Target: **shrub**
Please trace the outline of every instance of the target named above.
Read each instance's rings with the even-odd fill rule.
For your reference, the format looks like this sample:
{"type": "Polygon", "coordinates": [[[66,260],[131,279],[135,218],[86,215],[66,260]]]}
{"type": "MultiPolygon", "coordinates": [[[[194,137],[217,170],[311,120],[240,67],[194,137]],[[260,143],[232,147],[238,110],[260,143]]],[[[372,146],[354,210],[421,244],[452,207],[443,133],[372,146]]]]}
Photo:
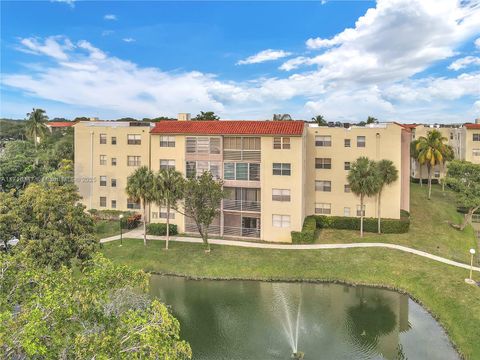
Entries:
{"type": "MultiPolygon", "coordinates": [[[[147,234],[151,235],[155,235],[162,236],[166,235],[167,224],[163,223],[152,223],[147,225],[147,234]]],[[[178,234],[177,225],[173,224],[169,224],[169,234],[172,235],[176,235],[178,234]]]]}
{"type": "MultiPolygon", "coordinates": [[[[356,217],[325,216],[316,215],[315,217],[317,228],[325,228],[349,230],[360,230],[360,218],[356,217]]],[[[382,219],[381,225],[382,233],[388,234],[397,233],[405,233],[409,231],[410,221],[409,216],[402,216],[402,219],[382,219]]],[[[377,232],[378,228],[378,220],[375,218],[364,218],[364,232],[377,232]]]]}
{"type": "Polygon", "coordinates": [[[125,229],[133,229],[138,227],[141,220],[141,214],[132,214],[130,215],[125,217],[121,219],[122,228],[125,229]]]}
{"type": "Polygon", "coordinates": [[[296,244],[307,243],[312,243],[315,241],[317,230],[317,224],[316,220],[314,216],[309,216],[305,218],[301,232],[295,231],[291,232],[292,243],[296,244]]]}

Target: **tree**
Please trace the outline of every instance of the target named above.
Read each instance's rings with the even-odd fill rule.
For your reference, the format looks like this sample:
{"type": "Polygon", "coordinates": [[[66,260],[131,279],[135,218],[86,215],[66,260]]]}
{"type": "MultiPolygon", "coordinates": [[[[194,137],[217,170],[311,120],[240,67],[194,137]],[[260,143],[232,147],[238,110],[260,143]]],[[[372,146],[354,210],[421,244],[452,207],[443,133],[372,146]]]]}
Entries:
{"type": "Polygon", "coordinates": [[[347,177],[351,191],[356,195],[360,197],[360,209],[361,213],[360,218],[360,236],[363,237],[364,202],[365,197],[369,197],[377,194],[381,185],[379,172],[375,162],[365,157],[361,157],[351,164],[351,167],[347,177]]]}
{"type": "Polygon", "coordinates": [[[184,210],[183,214],[193,220],[196,224],[205,246],[206,252],[210,252],[210,245],[208,241],[208,229],[214,219],[220,212],[219,207],[224,196],[224,192],[222,188],[223,184],[220,180],[215,180],[209,171],[205,171],[200,177],[194,177],[189,179],[185,182],[183,198],[185,199],[183,206],[184,210]]]}
{"type": "Polygon", "coordinates": [[[199,115],[198,113],[196,116],[193,120],[219,120],[220,118],[219,116],[215,115],[215,113],[211,111],[203,112],[202,110],[199,115]]]}
{"type": "Polygon", "coordinates": [[[398,171],[392,161],[384,159],[385,160],[380,160],[377,164],[377,168],[379,173],[380,179],[380,186],[378,192],[378,234],[381,234],[381,200],[383,188],[388,185],[398,180],[398,171]]]}
{"type": "Polygon", "coordinates": [[[446,166],[447,162],[453,161],[455,157],[455,155],[453,147],[449,145],[445,145],[445,152],[443,158],[442,165],[441,163],[442,167],[443,178],[441,179],[442,187],[442,192],[446,191],[445,190],[446,178],[446,166]]]}
{"type": "Polygon", "coordinates": [[[64,359],[164,359],[178,360],[191,358],[192,354],[189,344],[180,339],[180,326],[178,320],[173,317],[165,305],[156,300],[151,300],[146,293],[148,286],[148,275],[141,271],[134,270],[122,265],[116,265],[97,253],[80,271],[62,266],[57,269],[36,266],[27,255],[17,251],[14,255],[0,254],[0,348],[0,357],[4,359],[41,359],[45,360],[64,359]]]}
{"type": "Polygon", "coordinates": [[[30,183],[35,181],[42,173],[41,165],[37,161],[37,153],[32,143],[25,141],[9,141],[6,145],[3,153],[0,157],[0,191],[8,191],[12,189],[20,190],[24,188],[30,183]]]}
{"type": "Polygon", "coordinates": [[[15,190],[12,190],[8,192],[0,192],[0,240],[8,251],[8,243],[11,239],[19,237],[19,231],[21,227],[21,222],[20,217],[17,210],[17,206],[18,200],[15,196],[15,190]]]}
{"type": "Polygon", "coordinates": [[[422,165],[419,164],[418,160],[419,156],[419,152],[417,148],[417,145],[419,141],[418,138],[410,143],[410,156],[415,162],[415,163],[419,165],[419,178],[420,186],[423,186],[422,171],[422,165]]]}
{"type": "Polygon", "coordinates": [[[378,123],[378,119],[374,117],[370,116],[369,115],[366,121],[366,124],[376,124],[378,123]]]}
{"type": "Polygon", "coordinates": [[[144,244],[146,247],[146,223],[147,219],[146,208],[146,204],[149,203],[155,199],[154,194],[154,173],[145,166],[143,166],[137,169],[136,169],[134,173],[127,178],[127,183],[126,192],[130,198],[136,201],[140,201],[143,211],[143,226],[144,232],[143,234],[144,244]]]}
{"type": "Polygon", "coordinates": [[[26,125],[26,132],[29,137],[32,137],[36,148],[38,144],[38,138],[44,137],[47,131],[46,123],[48,120],[48,116],[46,116],[45,110],[41,109],[37,109],[33,108],[31,113],[27,114],[28,119],[26,125]]]}
{"type": "Polygon", "coordinates": [[[474,213],[480,209],[480,165],[471,163],[466,161],[453,160],[448,164],[447,179],[447,183],[452,190],[457,194],[456,199],[459,205],[467,209],[463,223],[459,226],[455,226],[462,230],[463,230],[471,220],[474,213]]]}
{"type": "Polygon", "coordinates": [[[418,161],[420,165],[427,164],[428,184],[428,198],[430,201],[431,195],[431,187],[432,169],[437,165],[442,163],[444,158],[447,151],[445,142],[447,141],[447,138],[443,137],[438,130],[433,130],[428,132],[426,137],[420,137],[417,144],[418,156],[418,161]]]}
{"type": "Polygon", "coordinates": [[[168,168],[159,171],[155,178],[155,203],[159,206],[165,206],[167,210],[167,217],[166,221],[167,225],[166,232],[166,244],[165,249],[168,250],[170,232],[169,231],[171,209],[176,209],[178,202],[183,198],[183,188],[184,180],[181,173],[172,168],[168,168]]]}
{"type": "Polygon", "coordinates": [[[312,117],[312,121],[313,121],[319,126],[326,126],[328,125],[327,122],[322,115],[318,115],[314,117],[312,117]]]}

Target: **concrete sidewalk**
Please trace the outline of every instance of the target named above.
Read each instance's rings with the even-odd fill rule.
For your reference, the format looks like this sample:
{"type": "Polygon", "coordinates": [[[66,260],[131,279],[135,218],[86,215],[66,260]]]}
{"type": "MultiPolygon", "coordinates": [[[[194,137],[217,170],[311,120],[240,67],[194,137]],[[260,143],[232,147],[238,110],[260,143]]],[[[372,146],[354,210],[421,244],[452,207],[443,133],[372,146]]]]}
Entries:
{"type": "MultiPolygon", "coordinates": [[[[255,242],[233,240],[212,239],[208,240],[210,244],[252,248],[290,250],[307,250],[330,249],[368,248],[385,248],[397,250],[413,254],[446,264],[470,270],[470,265],[451,260],[419,250],[400,245],[384,243],[358,243],[336,244],[278,244],[255,242]]],[[[193,243],[202,243],[202,239],[193,237],[185,237],[171,236],[170,241],[193,243]]],[[[136,229],[123,234],[123,238],[143,239],[143,229],[136,229]]],[[[119,234],[118,235],[102,239],[99,242],[104,243],[121,239],[119,234]]],[[[165,241],[165,236],[146,235],[148,240],[161,240],[165,241]]],[[[473,267],[474,271],[480,272],[480,267],[473,267]]]]}

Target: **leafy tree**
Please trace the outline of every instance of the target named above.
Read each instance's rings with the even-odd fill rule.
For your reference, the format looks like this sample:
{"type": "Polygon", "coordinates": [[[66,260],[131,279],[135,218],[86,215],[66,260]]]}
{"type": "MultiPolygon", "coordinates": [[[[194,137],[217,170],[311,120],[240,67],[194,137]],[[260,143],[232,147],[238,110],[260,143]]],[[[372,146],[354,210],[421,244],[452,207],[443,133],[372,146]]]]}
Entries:
{"type": "Polygon", "coordinates": [[[190,359],[192,355],[189,344],[181,340],[179,322],[173,317],[165,306],[157,300],[151,300],[146,294],[148,283],[148,275],[121,265],[116,265],[97,253],[80,271],[62,266],[57,269],[36,266],[26,254],[20,252],[14,255],[0,254],[0,357],[6,359],[39,359],[43,360],[66,359],[190,359]]]}
{"type": "Polygon", "coordinates": [[[46,116],[45,110],[41,109],[36,109],[34,108],[31,113],[27,114],[28,119],[26,125],[26,132],[29,137],[33,138],[34,143],[36,149],[38,144],[38,138],[43,138],[47,131],[46,123],[48,120],[48,116],[46,116]]]}
{"type": "Polygon", "coordinates": [[[380,160],[377,164],[377,168],[379,173],[380,179],[380,186],[378,192],[378,233],[381,234],[381,200],[383,188],[388,185],[398,180],[398,171],[392,161],[384,159],[385,160],[380,160]]]}
{"type": "Polygon", "coordinates": [[[19,232],[21,225],[21,220],[17,210],[17,204],[18,200],[15,196],[14,192],[16,191],[12,190],[8,192],[0,192],[0,241],[4,243],[5,249],[9,249],[8,248],[7,242],[15,237],[19,238],[19,232]]]}
{"type": "Polygon", "coordinates": [[[360,236],[363,237],[364,203],[364,198],[376,195],[380,191],[381,184],[379,172],[375,162],[365,157],[361,157],[351,164],[351,167],[347,177],[351,190],[354,194],[360,197],[361,216],[360,229],[360,236]]]}
{"type": "Polygon", "coordinates": [[[125,118],[121,118],[114,121],[123,122],[135,122],[140,120],[130,117],[123,117],[125,118]]]}
{"type": "Polygon", "coordinates": [[[172,168],[168,168],[159,171],[155,178],[155,203],[159,206],[165,206],[167,210],[166,244],[165,249],[168,250],[170,232],[169,231],[171,209],[176,209],[178,203],[183,197],[183,188],[184,180],[181,173],[172,168]]]}
{"type": "Polygon", "coordinates": [[[378,119],[374,117],[370,116],[369,115],[366,121],[366,124],[376,124],[378,123],[378,119]]]}
{"type": "Polygon", "coordinates": [[[32,143],[25,141],[11,141],[6,144],[3,154],[0,157],[0,191],[8,191],[12,189],[20,190],[24,188],[30,183],[35,181],[42,174],[42,167],[37,161],[37,154],[32,143]]]}
{"type": "Polygon", "coordinates": [[[444,160],[445,155],[447,151],[445,142],[447,141],[447,138],[443,137],[438,130],[433,130],[428,132],[426,137],[420,137],[417,144],[418,156],[418,161],[420,165],[426,164],[427,168],[428,180],[428,198],[430,201],[431,195],[431,187],[432,169],[437,165],[441,164],[444,160]]]}
{"type": "Polygon", "coordinates": [[[88,121],[91,119],[87,117],[77,117],[72,121],[76,122],[83,121],[88,121]]]}
{"type": "Polygon", "coordinates": [[[361,121],[356,125],[364,127],[367,123],[365,121],[361,121]]]}
{"type": "Polygon", "coordinates": [[[0,119],[0,140],[25,140],[25,131],[26,121],[20,120],[0,119]]]}
{"type": "Polygon", "coordinates": [[[419,156],[419,152],[417,148],[417,145],[419,141],[418,138],[410,143],[410,157],[418,164],[419,164],[419,177],[420,186],[423,186],[422,171],[422,166],[420,165],[418,161],[419,156]]]}
{"type": "Polygon", "coordinates": [[[147,219],[146,208],[146,204],[151,202],[155,200],[154,187],[155,187],[154,176],[153,172],[145,166],[143,166],[137,169],[136,169],[134,173],[127,178],[127,183],[126,192],[130,198],[131,198],[135,201],[140,201],[143,211],[143,227],[144,231],[143,234],[144,244],[146,247],[146,223],[147,219]]]}
{"type": "Polygon", "coordinates": [[[19,231],[20,239],[18,247],[22,249],[38,264],[58,268],[62,265],[70,266],[72,260],[77,259],[83,261],[87,260],[96,249],[97,241],[94,235],[94,225],[91,216],[84,211],[85,207],[77,202],[80,198],[74,185],[70,184],[64,186],[53,182],[46,182],[37,184],[30,184],[18,198],[17,202],[11,211],[15,215],[19,217],[20,221],[19,231]]]}
{"type": "Polygon", "coordinates": [[[326,126],[328,125],[327,122],[322,115],[318,115],[314,117],[312,117],[312,121],[316,123],[317,125],[322,126],[326,126]]]}
{"type": "Polygon", "coordinates": [[[205,171],[200,177],[187,179],[185,183],[183,197],[185,200],[183,205],[184,209],[183,214],[193,220],[196,224],[205,246],[206,252],[210,252],[210,245],[208,241],[208,229],[215,218],[220,212],[219,207],[224,196],[223,185],[222,181],[215,180],[209,171],[205,171]]]}
{"type": "Polygon", "coordinates": [[[443,157],[442,166],[442,173],[444,173],[444,176],[441,181],[442,185],[442,191],[444,191],[445,190],[446,178],[445,179],[446,173],[445,175],[446,166],[447,162],[453,161],[455,157],[455,155],[453,147],[449,145],[445,145],[445,152],[443,157]]]}
{"type": "Polygon", "coordinates": [[[215,113],[211,111],[203,112],[202,110],[199,115],[198,113],[196,116],[193,120],[219,120],[220,118],[219,116],[215,115],[215,113]]]}
{"type": "Polygon", "coordinates": [[[458,228],[463,230],[471,220],[474,213],[480,209],[480,164],[475,164],[465,161],[454,160],[448,164],[447,179],[447,183],[456,194],[456,199],[459,205],[467,209],[464,221],[458,228]]]}

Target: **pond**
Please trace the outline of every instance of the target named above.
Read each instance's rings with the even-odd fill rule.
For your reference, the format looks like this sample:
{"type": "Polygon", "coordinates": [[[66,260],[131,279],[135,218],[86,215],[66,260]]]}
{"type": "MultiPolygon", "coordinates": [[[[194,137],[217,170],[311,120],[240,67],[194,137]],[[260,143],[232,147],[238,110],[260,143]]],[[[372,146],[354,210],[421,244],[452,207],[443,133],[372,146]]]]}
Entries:
{"type": "Polygon", "coordinates": [[[189,280],[185,278],[153,275],[151,281],[151,294],[170,306],[173,313],[181,322],[181,336],[191,344],[195,359],[216,360],[230,359],[247,360],[290,359],[294,351],[305,352],[305,359],[437,359],[460,359],[444,331],[428,312],[406,295],[392,291],[362,286],[355,287],[337,284],[307,283],[283,283],[252,281],[189,280]]]}

